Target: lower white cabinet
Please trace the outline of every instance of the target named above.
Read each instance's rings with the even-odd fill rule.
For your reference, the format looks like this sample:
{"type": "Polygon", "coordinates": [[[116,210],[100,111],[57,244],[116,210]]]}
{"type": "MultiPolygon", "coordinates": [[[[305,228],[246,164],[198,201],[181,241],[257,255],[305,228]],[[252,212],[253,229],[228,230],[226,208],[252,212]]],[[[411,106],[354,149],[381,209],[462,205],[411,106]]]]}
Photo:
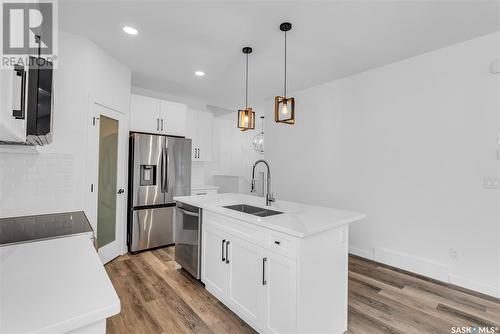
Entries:
{"type": "Polygon", "coordinates": [[[264,291],[264,315],[263,322],[264,332],[269,333],[296,333],[296,262],[288,258],[273,252],[266,253],[265,270],[265,275],[266,283],[264,291]]]}
{"type": "Polygon", "coordinates": [[[202,229],[203,233],[202,239],[203,249],[203,256],[204,264],[202,269],[205,283],[206,284],[210,285],[213,293],[221,297],[225,297],[227,289],[229,278],[225,255],[226,249],[225,250],[227,238],[225,233],[218,229],[205,224],[202,229]]]}
{"type": "Polygon", "coordinates": [[[257,330],[267,333],[295,333],[296,297],[296,262],[224,231],[208,223],[203,225],[203,252],[202,279],[208,290],[221,300],[243,319],[257,330]]]}
{"type": "Polygon", "coordinates": [[[228,299],[240,316],[248,321],[260,325],[263,314],[262,306],[265,280],[264,277],[264,269],[265,257],[263,249],[251,243],[236,237],[230,236],[228,241],[229,245],[227,254],[229,261],[228,265],[229,273],[228,299]]]}
{"type": "Polygon", "coordinates": [[[347,329],[347,225],[304,238],[300,238],[265,228],[265,221],[262,222],[262,227],[210,211],[202,210],[203,217],[202,238],[202,272],[201,279],[207,290],[260,333],[284,334],[301,333],[344,333],[347,329]]]}

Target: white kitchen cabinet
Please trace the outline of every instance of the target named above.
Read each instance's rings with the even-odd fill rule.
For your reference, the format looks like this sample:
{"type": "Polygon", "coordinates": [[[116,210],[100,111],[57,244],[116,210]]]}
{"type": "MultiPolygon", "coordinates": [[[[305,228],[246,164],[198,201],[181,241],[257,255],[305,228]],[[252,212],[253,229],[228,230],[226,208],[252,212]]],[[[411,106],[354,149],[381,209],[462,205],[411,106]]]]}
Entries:
{"type": "Polygon", "coordinates": [[[158,117],[160,120],[160,131],[162,134],[178,136],[185,136],[186,132],[186,105],[178,103],[162,100],[160,100],[159,114],[158,117]]]}
{"type": "Polygon", "coordinates": [[[225,252],[227,238],[225,233],[216,228],[209,226],[203,226],[203,257],[202,274],[204,278],[204,281],[212,287],[212,292],[221,298],[225,298],[227,291],[229,276],[228,267],[226,263],[225,252]]]}
{"type": "Polygon", "coordinates": [[[191,187],[191,195],[194,196],[199,196],[214,195],[218,193],[219,186],[203,185],[196,185],[191,187]]]}
{"type": "Polygon", "coordinates": [[[213,118],[213,114],[209,112],[199,111],[191,109],[188,109],[186,119],[187,119],[186,130],[186,138],[192,139],[192,161],[212,161],[212,138],[213,118]]]}
{"type": "Polygon", "coordinates": [[[208,112],[203,112],[198,112],[197,125],[197,138],[196,143],[198,150],[198,161],[212,161],[212,140],[213,118],[213,114],[208,112]]]}
{"type": "Polygon", "coordinates": [[[130,120],[130,130],[133,131],[149,133],[160,133],[160,128],[159,107],[160,105],[159,100],[152,98],[144,96],[132,94],[131,97],[130,120]]]}
{"type": "Polygon", "coordinates": [[[186,131],[186,105],[139,95],[131,94],[130,123],[130,130],[133,131],[158,134],[180,136],[184,136],[186,131]]]}
{"type": "Polygon", "coordinates": [[[262,322],[263,308],[262,306],[265,280],[264,275],[264,270],[265,260],[264,249],[240,238],[230,236],[228,241],[229,243],[228,248],[227,261],[229,265],[229,274],[228,299],[241,317],[252,323],[258,324],[262,322]]]}
{"type": "Polygon", "coordinates": [[[258,332],[274,334],[313,333],[343,333],[347,328],[347,225],[304,238],[300,238],[266,228],[263,222],[262,227],[249,224],[236,218],[203,209],[202,258],[202,280],[207,290],[243,319],[258,332]]]}
{"type": "Polygon", "coordinates": [[[267,252],[264,271],[264,279],[267,281],[264,289],[264,305],[263,309],[264,315],[264,332],[269,333],[295,333],[296,323],[296,262],[284,256],[271,252],[267,252]]]}
{"type": "MultiPolygon", "coordinates": [[[[203,248],[202,279],[209,291],[224,302],[232,310],[256,329],[268,333],[296,333],[296,264],[294,260],[273,252],[255,243],[259,233],[254,230],[233,231],[224,229],[211,213],[204,223],[202,242],[203,248]]],[[[220,222],[231,223],[227,219],[223,218],[220,222]]]]}

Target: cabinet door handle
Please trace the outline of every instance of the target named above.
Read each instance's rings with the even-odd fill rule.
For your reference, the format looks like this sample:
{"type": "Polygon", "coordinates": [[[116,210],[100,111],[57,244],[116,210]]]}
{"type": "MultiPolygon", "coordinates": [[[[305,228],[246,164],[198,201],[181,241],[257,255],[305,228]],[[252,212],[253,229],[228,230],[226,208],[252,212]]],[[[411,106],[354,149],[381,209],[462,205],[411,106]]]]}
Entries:
{"type": "Polygon", "coordinates": [[[267,284],[265,272],[265,265],[267,261],[267,259],[265,256],[262,260],[262,285],[266,285],[267,284]]]}
{"type": "Polygon", "coordinates": [[[279,246],[281,242],[276,240],[275,239],[274,243],[279,246]]]}
{"type": "Polygon", "coordinates": [[[161,119],[161,131],[165,130],[164,129],[164,121],[165,120],[161,119]]]}
{"type": "Polygon", "coordinates": [[[159,118],[157,118],[157,131],[159,131],[159,118]]]}
{"type": "Polygon", "coordinates": [[[226,239],[222,240],[222,246],[221,248],[222,254],[221,258],[222,262],[226,261],[224,255],[224,247],[226,240],[224,240],[226,239]]]}
{"type": "Polygon", "coordinates": [[[227,241],[226,244],[226,264],[230,263],[229,262],[229,258],[228,247],[230,243],[230,241],[227,241]]]}

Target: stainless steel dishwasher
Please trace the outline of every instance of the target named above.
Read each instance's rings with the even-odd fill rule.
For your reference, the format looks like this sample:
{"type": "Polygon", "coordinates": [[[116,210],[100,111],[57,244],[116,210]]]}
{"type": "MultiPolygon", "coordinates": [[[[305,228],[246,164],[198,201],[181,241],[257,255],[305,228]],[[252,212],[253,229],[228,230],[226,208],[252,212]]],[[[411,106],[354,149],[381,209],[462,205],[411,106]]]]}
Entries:
{"type": "Polygon", "coordinates": [[[184,269],[197,279],[200,279],[201,273],[201,209],[181,202],[177,202],[176,213],[176,234],[175,257],[175,261],[184,269]]]}

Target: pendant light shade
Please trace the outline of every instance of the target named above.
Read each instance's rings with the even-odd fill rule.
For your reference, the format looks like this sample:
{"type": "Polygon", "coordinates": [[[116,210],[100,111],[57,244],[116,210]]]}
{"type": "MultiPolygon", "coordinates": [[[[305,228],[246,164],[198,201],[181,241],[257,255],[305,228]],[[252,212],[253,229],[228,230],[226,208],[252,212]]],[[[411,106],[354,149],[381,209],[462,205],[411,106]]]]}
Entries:
{"type": "Polygon", "coordinates": [[[248,107],[248,56],[252,51],[252,47],[245,47],[241,50],[246,56],[246,65],[245,88],[245,109],[241,110],[238,110],[238,122],[237,127],[242,131],[251,130],[255,129],[255,113],[252,108],[248,107]]]}
{"type": "Polygon", "coordinates": [[[260,133],[253,137],[252,144],[254,150],[259,153],[262,154],[264,153],[264,116],[261,116],[262,124],[262,129],[260,133]]]}
{"type": "Polygon", "coordinates": [[[295,101],[293,97],[287,97],[287,62],[287,50],[286,33],[292,29],[292,24],[288,22],[285,22],[280,25],[280,30],[285,33],[284,64],[284,91],[283,96],[275,96],[275,122],[280,123],[291,124],[295,124],[295,101]]]}

